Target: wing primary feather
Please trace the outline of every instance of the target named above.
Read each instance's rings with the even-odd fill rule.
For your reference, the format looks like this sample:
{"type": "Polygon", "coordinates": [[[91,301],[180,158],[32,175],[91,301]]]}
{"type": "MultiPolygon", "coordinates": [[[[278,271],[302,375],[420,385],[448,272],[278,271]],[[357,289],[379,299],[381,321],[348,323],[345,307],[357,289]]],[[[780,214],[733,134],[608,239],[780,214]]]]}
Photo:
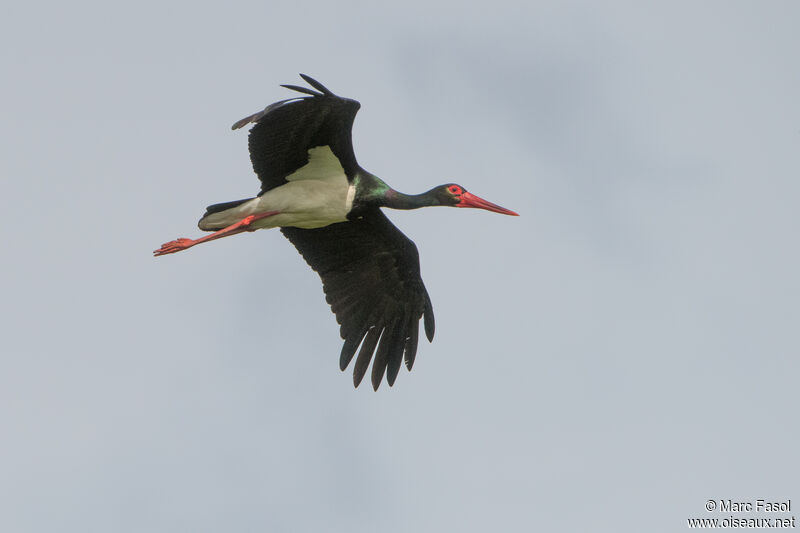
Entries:
{"type": "Polygon", "coordinates": [[[410,323],[410,329],[408,333],[408,336],[405,341],[405,363],[408,371],[411,371],[415,360],[418,343],[419,321],[412,319],[410,323]]]}
{"type": "Polygon", "coordinates": [[[362,344],[354,366],[354,371],[353,378],[355,387],[358,387],[368,369],[371,358],[383,330],[383,327],[372,327],[368,332],[362,344]]]}
{"type": "Polygon", "coordinates": [[[239,129],[251,122],[256,116],[261,115],[264,111],[256,113],[242,119],[234,123],[231,127],[232,131],[233,130],[239,129]]]}
{"type": "Polygon", "coordinates": [[[377,391],[386,371],[390,352],[392,347],[399,324],[395,321],[390,324],[384,331],[379,345],[374,357],[372,368],[371,378],[373,389],[377,391]]]}
{"type": "Polygon", "coordinates": [[[250,123],[255,123],[259,121],[271,111],[289,102],[296,100],[301,100],[305,97],[293,97],[295,98],[284,99],[269,105],[264,109],[248,116],[238,121],[232,125],[231,129],[234,130],[238,129],[250,123]]]}
{"type": "Polygon", "coordinates": [[[405,315],[395,329],[392,337],[387,359],[387,381],[390,387],[394,384],[400,368],[402,364],[406,341],[406,331],[410,317],[405,315]]]}
{"type": "Polygon", "coordinates": [[[344,342],[340,356],[340,370],[344,371],[347,367],[352,359],[358,347],[361,343],[368,330],[369,329],[365,327],[357,334],[349,336],[345,342],[344,342]]]}
{"type": "Polygon", "coordinates": [[[302,78],[313,87],[315,88],[324,94],[330,96],[334,95],[332,92],[319,82],[307,75],[300,73],[301,78],[302,78]]]}
{"type": "Polygon", "coordinates": [[[435,327],[435,321],[431,302],[426,290],[423,289],[424,293],[425,302],[424,313],[424,327],[426,336],[431,343],[434,337],[435,327]]]}
{"type": "Polygon", "coordinates": [[[299,92],[313,96],[323,96],[323,94],[304,87],[288,84],[282,84],[281,87],[282,87],[299,92]]]}

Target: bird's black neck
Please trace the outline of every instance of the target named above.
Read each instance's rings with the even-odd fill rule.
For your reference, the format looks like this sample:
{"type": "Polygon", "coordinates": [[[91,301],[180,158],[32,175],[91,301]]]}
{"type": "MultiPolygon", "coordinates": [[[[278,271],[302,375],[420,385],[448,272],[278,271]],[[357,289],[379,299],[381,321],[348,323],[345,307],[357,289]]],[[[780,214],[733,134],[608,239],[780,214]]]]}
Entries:
{"type": "Polygon", "coordinates": [[[365,206],[372,206],[387,207],[395,209],[408,210],[441,204],[432,190],[427,192],[415,195],[404,194],[391,188],[379,178],[367,172],[363,172],[356,181],[358,203],[365,206]]]}
{"type": "Polygon", "coordinates": [[[431,191],[415,195],[410,195],[402,193],[393,189],[389,188],[384,196],[384,200],[383,205],[387,207],[395,209],[408,210],[429,206],[438,205],[435,198],[431,195],[431,191]]]}

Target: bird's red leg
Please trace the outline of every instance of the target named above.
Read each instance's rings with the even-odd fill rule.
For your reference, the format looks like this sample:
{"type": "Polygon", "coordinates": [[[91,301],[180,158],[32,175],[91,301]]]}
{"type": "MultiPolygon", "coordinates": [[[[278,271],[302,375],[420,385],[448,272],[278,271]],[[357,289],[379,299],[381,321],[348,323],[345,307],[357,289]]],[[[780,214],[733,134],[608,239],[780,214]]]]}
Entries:
{"type": "Polygon", "coordinates": [[[195,245],[247,231],[254,231],[254,228],[250,227],[252,223],[257,220],[278,214],[278,211],[271,211],[254,215],[250,215],[239,221],[223,229],[201,238],[195,240],[186,238],[181,238],[165,243],[157,250],[153,252],[155,256],[159,256],[178,252],[189,248],[195,245]]]}

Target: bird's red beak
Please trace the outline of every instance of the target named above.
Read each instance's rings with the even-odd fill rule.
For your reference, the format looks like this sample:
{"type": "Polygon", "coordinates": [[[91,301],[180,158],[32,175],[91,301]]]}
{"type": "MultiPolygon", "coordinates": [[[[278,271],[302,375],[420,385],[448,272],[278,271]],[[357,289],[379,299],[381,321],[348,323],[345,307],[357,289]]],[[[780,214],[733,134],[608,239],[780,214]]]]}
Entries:
{"type": "Polygon", "coordinates": [[[455,207],[461,207],[478,208],[487,210],[498,213],[515,216],[520,216],[515,212],[497,205],[490,202],[468,192],[463,192],[460,197],[461,201],[455,207]]]}

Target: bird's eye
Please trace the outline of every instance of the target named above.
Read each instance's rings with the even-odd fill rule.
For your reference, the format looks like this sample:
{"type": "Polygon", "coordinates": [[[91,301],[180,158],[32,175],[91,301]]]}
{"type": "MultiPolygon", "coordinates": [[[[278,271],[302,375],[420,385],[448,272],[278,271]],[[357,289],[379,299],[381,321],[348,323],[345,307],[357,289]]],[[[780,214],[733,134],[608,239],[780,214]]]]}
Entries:
{"type": "Polygon", "coordinates": [[[453,185],[449,187],[449,192],[452,194],[457,195],[462,193],[462,191],[460,187],[455,185],[453,185]]]}

